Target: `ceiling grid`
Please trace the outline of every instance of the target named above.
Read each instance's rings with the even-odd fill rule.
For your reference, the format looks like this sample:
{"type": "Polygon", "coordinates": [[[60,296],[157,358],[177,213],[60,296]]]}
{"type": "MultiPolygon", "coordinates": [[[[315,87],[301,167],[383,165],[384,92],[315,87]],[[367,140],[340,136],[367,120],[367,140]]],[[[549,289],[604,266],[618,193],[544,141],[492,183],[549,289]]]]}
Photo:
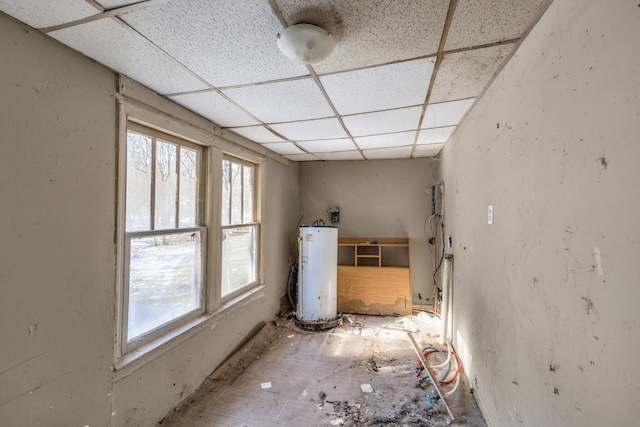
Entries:
{"type": "Polygon", "coordinates": [[[448,34],[457,4],[457,0],[450,0],[447,14],[438,49],[438,53],[434,67],[430,77],[429,85],[423,105],[411,151],[411,156],[413,156],[420,133],[421,127],[423,123],[427,108],[442,61],[443,57],[442,53],[445,45],[448,34]]]}
{"type": "Polygon", "coordinates": [[[74,49],[221,126],[294,161],[387,159],[435,156],[475,102],[514,53],[519,44],[550,4],[552,0],[419,0],[241,0],[47,0],[0,0],[0,11],[34,27],[74,49]],[[311,65],[293,63],[277,49],[276,37],[285,27],[301,23],[315,24],[327,30],[335,38],[336,48],[328,58],[311,65]]]}

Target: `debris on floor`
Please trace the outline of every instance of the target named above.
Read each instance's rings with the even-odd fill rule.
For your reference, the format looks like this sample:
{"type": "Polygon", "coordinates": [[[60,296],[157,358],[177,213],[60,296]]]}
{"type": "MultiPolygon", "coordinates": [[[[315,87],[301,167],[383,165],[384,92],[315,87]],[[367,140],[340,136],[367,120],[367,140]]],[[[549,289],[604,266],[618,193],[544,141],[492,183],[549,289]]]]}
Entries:
{"type": "MultiPolygon", "coordinates": [[[[449,417],[441,401],[427,401],[434,389],[429,381],[422,381],[424,373],[419,374],[416,366],[417,356],[404,328],[388,328],[389,318],[375,316],[349,315],[352,321],[327,331],[310,331],[298,328],[292,320],[280,319],[267,325],[251,340],[210,376],[200,388],[180,405],[181,412],[172,411],[163,419],[162,426],[323,426],[332,425],[345,427],[366,426],[392,427],[409,426],[447,426],[449,417]]],[[[486,425],[473,398],[464,374],[462,370],[456,391],[447,397],[460,415],[456,425],[482,427],[486,425]]],[[[440,379],[450,365],[441,363],[446,352],[429,354],[428,364],[435,364],[435,375],[440,379]]],[[[428,346],[434,342],[427,332],[413,333],[421,345],[428,346]]],[[[442,384],[445,392],[454,391],[454,384],[442,384]]]]}
{"type": "Polygon", "coordinates": [[[318,408],[322,409],[324,406],[326,399],[327,396],[325,392],[321,391],[319,393],[319,402],[318,408]]]}
{"type": "MultiPolygon", "coordinates": [[[[364,422],[364,417],[362,413],[363,404],[355,403],[350,403],[347,401],[332,401],[333,407],[333,411],[332,415],[341,417],[340,420],[346,419],[348,422],[352,422],[356,424],[364,422]]],[[[343,420],[343,425],[349,425],[349,423],[345,423],[343,420]]]]}
{"type": "Polygon", "coordinates": [[[390,317],[385,324],[386,327],[396,327],[404,329],[411,332],[422,332],[434,337],[439,335],[440,331],[440,319],[436,317],[431,316],[425,312],[418,312],[417,315],[410,315],[399,317],[390,317]]]}
{"type": "Polygon", "coordinates": [[[373,389],[371,385],[369,384],[361,384],[360,386],[364,394],[365,393],[373,393],[373,389]]]}
{"type": "Polygon", "coordinates": [[[370,357],[369,361],[371,370],[378,372],[379,370],[376,362],[374,358],[372,357],[370,357]]]}

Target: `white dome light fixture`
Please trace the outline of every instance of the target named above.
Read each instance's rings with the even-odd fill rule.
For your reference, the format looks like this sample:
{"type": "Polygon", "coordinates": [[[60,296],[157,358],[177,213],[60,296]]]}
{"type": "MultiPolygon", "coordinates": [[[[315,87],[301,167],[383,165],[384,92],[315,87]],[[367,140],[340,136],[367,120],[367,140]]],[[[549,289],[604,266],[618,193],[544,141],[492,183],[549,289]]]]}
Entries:
{"type": "Polygon", "coordinates": [[[298,24],[287,27],[278,35],[277,43],[279,48],[290,60],[304,64],[312,64],[320,62],[329,56],[332,52],[335,46],[334,40],[330,33],[322,28],[311,24],[298,24]]]}

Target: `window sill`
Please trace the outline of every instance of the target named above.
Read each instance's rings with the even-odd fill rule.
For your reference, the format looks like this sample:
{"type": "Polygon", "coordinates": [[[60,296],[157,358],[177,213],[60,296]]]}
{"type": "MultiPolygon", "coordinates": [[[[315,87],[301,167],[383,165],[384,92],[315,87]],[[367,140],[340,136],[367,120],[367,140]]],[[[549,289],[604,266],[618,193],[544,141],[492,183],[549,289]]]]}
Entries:
{"type": "Polygon", "coordinates": [[[206,328],[213,328],[217,322],[221,317],[265,296],[264,285],[258,285],[231,299],[223,304],[214,312],[206,314],[180,327],[173,330],[149,343],[137,348],[129,353],[124,355],[111,369],[115,373],[114,380],[116,382],[130,375],[140,368],[193,336],[206,328]]]}

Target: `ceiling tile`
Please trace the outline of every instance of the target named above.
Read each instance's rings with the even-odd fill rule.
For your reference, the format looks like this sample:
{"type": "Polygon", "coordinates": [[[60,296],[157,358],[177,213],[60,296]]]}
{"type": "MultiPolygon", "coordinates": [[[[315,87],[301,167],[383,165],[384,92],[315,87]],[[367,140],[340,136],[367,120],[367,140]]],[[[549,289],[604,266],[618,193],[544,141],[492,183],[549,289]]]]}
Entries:
{"type": "Polygon", "coordinates": [[[349,116],[344,116],[343,120],[348,129],[353,136],[362,136],[403,131],[414,129],[418,126],[419,119],[422,111],[422,106],[405,108],[372,113],[368,113],[349,116]]]}
{"type": "Polygon", "coordinates": [[[326,100],[317,86],[309,77],[304,79],[223,90],[225,94],[259,119],[266,123],[271,123],[331,117],[335,115],[326,100]]]}
{"type": "Polygon", "coordinates": [[[340,152],[317,153],[317,155],[320,159],[329,161],[332,160],[365,160],[362,156],[359,151],[344,151],[340,152]]]}
{"type": "Polygon", "coordinates": [[[299,154],[304,154],[304,151],[297,147],[291,142],[283,142],[281,143],[275,143],[263,144],[264,147],[270,150],[282,155],[299,154]]]}
{"type": "Polygon", "coordinates": [[[429,84],[435,60],[431,58],[424,59],[341,73],[328,75],[320,77],[321,82],[339,113],[344,115],[376,111],[423,104],[429,84]]]}
{"type": "Polygon", "coordinates": [[[344,138],[348,136],[339,122],[336,118],[325,119],[287,123],[275,124],[270,126],[276,131],[290,140],[297,141],[344,138]]]}
{"type": "Polygon", "coordinates": [[[445,49],[450,50],[492,43],[521,37],[535,18],[548,4],[550,0],[532,0],[524,1],[502,0],[458,0],[453,20],[447,38],[445,49]]]}
{"type": "Polygon", "coordinates": [[[201,82],[149,44],[123,24],[114,19],[104,19],[48,33],[49,35],[101,63],[117,71],[126,75],[161,94],[198,90],[208,88],[205,84],[201,82]]]}
{"type": "Polygon", "coordinates": [[[412,145],[414,142],[416,131],[408,131],[410,132],[393,133],[389,134],[354,138],[359,147],[364,150],[388,147],[392,147],[412,145]]]}
{"type": "Polygon", "coordinates": [[[35,28],[45,28],[71,22],[97,14],[100,11],[83,0],[49,0],[45,1],[39,0],[0,0],[0,11],[1,11],[35,28]]]}
{"type": "Polygon", "coordinates": [[[514,44],[507,44],[492,47],[457,53],[445,56],[438,70],[434,87],[429,101],[433,103],[477,97],[491,80],[494,73],[515,47],[514,44]]]}
{"type": "Polygon", "coordinates": [[[316,161],[321,160],[316,156],[312,154],[293,154],[289,155],[284,156],[293,161],[316,161]]]}
{"type": "Polygon", "coordinates": [[[258,124],[259,122],[248,115],[215,91],[202,92],[173,96],[169,97],[175,102],[195,112],[212,121],[222,127],[226,127],[245,126],[258,124]]]}
{"type": "Polygon", "coordinates": [[[342,139],[322,140],[310,141],[298,142],[298,144],[306,150],[313,153],[332,152],[355,150],[356,148],[354,144],[351,139],[347,138],[342,139]]]}
{"type": "Polygon", "coordinates": [[[430,144],[441,143],[446,142],[449,137],[453,131],[457,127],[453,126],[448,126],[450,127],[446,127],[427,129],[423,129],[421,130],[416,143],[417,145],[430,144]]]}
{"type": "Polygon", "coordinates": [[[444,144],[432,144],[428,145],[420,145],[416,146],[413,153],[413,157],[432,157],[437,155],[440,151],[443,145],[444,144]]]}
{"type": "Polygon", "coordinates": [[[444,50],[458,52],[443,55],[420,130],[416,132],[434,66],[436,53],[450,2],[439,0],[352,1],[336,0],[0,0],[0,10],[37,28],[49,27],[96,15],[102,5],[106,10],[139,3],[140,8],[115,18],[105,18],[48,33],[54,38],[220,125],[224,132],[234,132],[296,161],[358,159],[363,158],[357,148],[364,150],[367,158],[403,158],[435,155],[516,45],[502,42],[521,37],[551,0],[458,0],[444,50]],[[276,37],[283,27],[271,7],[275,3],[288,25],[304,22],[316,24],[330,31],[336,40],[336,49],[329,58],[313,66],[326,92],[321,92],[305,66],[289,61],[277,48],[276,37]],[[464,48],[486,44],[493,45],[482,49],[469,50],[464,48]],[[343,118],[339,121],[325,95],[343,118]]]}
{"type": "Polygon", "coordinates": [[[458,124],[466,112],[471,106],[476,99],[467,99],[463,100],[428,105],[425,114],[422,126],[422,128],[429,128],[449,126],[458,124]]]}
{"type": "Polygon", "coordinates": [[[280,79],[309,74],[306,67],[288,60],[277,48],[276,38],[282,27],[266,0],[219,0],[215,1],[203,0],[179,1],[124,15],[123,19],[146,37],[183,63],[214,86],[220,87],[280,79]]]}
{"type": "Polygon", "coordinates": [[[314,66],[317,72],[324,73],[354,69],[433,54],[437,51],[448,8],[448,2],[436,0],[354,1],[297,0],[275,0],[288,24],[309,23],[321,26],[331,33],[336,41],[336,48],[330,57],[314,66]]]}
{"type": "Polygon", "coordinates": [[[387,148],[368,150],[364,150],[364,155],[369,159],[385,159],[404,158],[408,158],[411,156],[412,146],[407,146],[403,147],[399,147],[387,148]]]}
{"type": "Polygon", "coordinates": [[[246,138],[258,143],[265,143],[284,142],[285,140],[281,138],[262,126],[249,126],[251,127],[234,128],[228,129],[246,138]]]}

